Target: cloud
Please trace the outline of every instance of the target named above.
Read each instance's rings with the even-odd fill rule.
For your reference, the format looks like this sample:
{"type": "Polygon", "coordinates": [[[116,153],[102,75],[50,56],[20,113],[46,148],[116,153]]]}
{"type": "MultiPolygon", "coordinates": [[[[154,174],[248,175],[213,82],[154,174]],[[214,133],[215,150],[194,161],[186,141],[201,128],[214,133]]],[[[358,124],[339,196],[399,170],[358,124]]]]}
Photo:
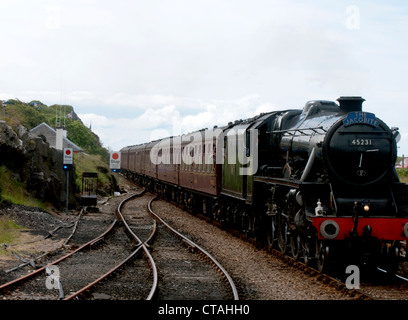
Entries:
{"type": "Polygon", "coordinates": [[[77,114],[86,126],[91,126],[92,130],[100,137],[106,147],[110,147],[114,149],[119,149],[127,145],[131,145],[150,141],[170,135],[170,123],[179,121],[179,113],[174,106],[166,106],[160,109],[148,109],[137,117],[131,118],[110,118],[104,115],[92,113],[77,114]]]}
{"type": "MultiPolygon", "coordinates": [[[[92,126],[92,130],[99,136],[106,146],[118,150],[124,146],[147,142],[158,139],[187,133],[205,128],[213,128],[214,125],[221,126],[228,124],[228,122],[236,120],[249,118],[261,112],[269,112],[275,109],[271,104],[263,103],[257,95],[250,95],[234,100],[220,100],[209,102],[200,101],[199,104],[206,106],[202,110],[190,109],[189,115],[180,111],[184,108],[177,105],[169,105],[158,108],[148,108],[135,117],[122,117],[112,118],[96,113],[79,113],[78,115],[86,126],[92,126]]],[[[174,96],[173,100],[178,100],[174,96]]]]}
{"type": "MultiPolygon", "coordinates": [[[[94,118],[92,125],[105,143],[115,148],[165,134],[220,125],[272,109],[302,108],[306,101],[314,99],[334,100],[341,95],[360,95],[366,98],[367,111],[373,112],[394,126],[402,127],[402,115],[406,109],[406,83],[408,46],[406,39],[408,5],[400,1],[381,3],[363,0],[356,5],[359,28],[349,28],[351,15],[348,3],[318,0],[311,2],[292,0],[219,1],[215,0],[122,1],[114,3],[106,0],[39,1],[0,1],[0,31],[0,42],[2,46],[0,65],[0,99],[17,98],[23,101],[39,100],[48,105],[59,103],[73,105],[77,113],[88,119],[94,118]],[[123,143],[115,132],[123,132],[123,143]]],[[[408,143],[401,144],[401,152],[408,153],[408,143]]]]}

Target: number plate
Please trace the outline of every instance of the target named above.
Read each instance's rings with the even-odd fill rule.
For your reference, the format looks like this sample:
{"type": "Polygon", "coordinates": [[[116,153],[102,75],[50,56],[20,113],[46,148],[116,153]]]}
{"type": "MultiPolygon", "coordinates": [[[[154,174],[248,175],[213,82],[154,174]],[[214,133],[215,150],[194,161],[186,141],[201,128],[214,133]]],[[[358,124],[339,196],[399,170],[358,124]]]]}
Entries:
{"type": "Polygon", "coordinates": [[[371,146],[375,145],[373,139],[351,139],[353,140],[349,140],[349,145],[352,146],[371,146]]]}

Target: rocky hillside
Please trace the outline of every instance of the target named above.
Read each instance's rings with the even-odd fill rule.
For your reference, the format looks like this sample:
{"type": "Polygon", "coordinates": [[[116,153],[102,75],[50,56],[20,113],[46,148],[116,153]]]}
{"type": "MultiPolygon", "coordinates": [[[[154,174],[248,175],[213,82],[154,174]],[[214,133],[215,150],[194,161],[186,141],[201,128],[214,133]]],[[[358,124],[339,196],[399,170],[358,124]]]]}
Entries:
{"type": "MultiPolygon", "coordinates": [[[[0,103],[0,155],[0,187],[1,201],[6,200],[13,202],[18,197],[23,199],[22,204],[27,204],[27,200],[34,198],[43,206],[51,206],[59,210],[64,210],[66,202],[66,173],[62,168],[62,151],[51,148],[45,138],[31,134],[29,130],[44,122],[55,128],[56,117],[67,128],[67,138],[79,146],[88,154],[93,156],[78,156],[76,161],[74,154],[75,169],[83,167],[81,161],[87,164],[86,170],[95,171],[103,171],[99,180],[110,182],[111,178],[107,168],[109,153],[102,145],[98,136],[85,126],[76,114],[72,106],[64,106],[54,105],[49,107],[39,101],[33,101],[25,103],[15,99],[0,103]],[[96,157],[98,162],[93,169],[92,163],[96,157]],[[102,167],[105,162],[107,167],[102,167]]],[[[78,204],[78,196],[82,172],[78,171],[71,172],[70,181],[70,189],[69,203],[71,208],[75,208],[78,204]]],[[[105,190],[110,187],[101,186],[101,190],[105,190]]]]}
{"type": "MultiPolygon", "coordinates": [[[[65,173],[62,169],[62,152],[50,147],[41,137],[31,135],[24,126],[19,125],[16,131],[3,120],[0,120],[0,166],[3,172],[7,174],[8,180],[2,179],[1,184],[2,189],[9,188],[21,193],[27,192],[44,203],[49,203],[58,209],[62,209],[66,201],[65,187],[66,183],[66,177],[65,173]],[[17,183],[23,187],[19,189],[12,189],[17,183]]],[[[70,201],[70,205],[75,207],[75,195],[71,192],[70,201]]],[[[71,179],[70,187],[72,191],[76,191],[75,180],[71,179]]],[[[0,190],[3,193],[11,190],[0,190]]]]}
{"type": "Polygon", "coordinates": [[[0,118],[4,120],[16,131],[20,124],[29,130],[44,122],[50,126],[55,128],[56,120],[66,127],[67,131],[67,138],[82,148],[86,153],[93,154],[100,154],[107,162],[109,157],[107,149],[103,147],[98,136],[85,126],[75,112],[74,108],[69,105],[54,105],[48,106],[37,100],[26,103],[16,99],[11,99],[3,102],[3,109],[0,113],[0,118]]]}

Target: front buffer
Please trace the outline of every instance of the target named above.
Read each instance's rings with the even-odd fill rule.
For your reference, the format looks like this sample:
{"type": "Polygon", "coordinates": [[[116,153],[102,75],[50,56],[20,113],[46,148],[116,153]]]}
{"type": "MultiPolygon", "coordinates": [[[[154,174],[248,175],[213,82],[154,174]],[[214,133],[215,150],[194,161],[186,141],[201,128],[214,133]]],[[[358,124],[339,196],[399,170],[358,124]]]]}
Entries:
{"type": "Polygon", "coordinates": [[[319,269],[324,269],[328,267],[329,262],[337,264],[340,261],[346,265],[354,264],[367,270],[372,270],[379,266],[381,266],[394,273],[398,269],[401,253],[401,241],[406,241],[408,237],[408,218],[382,217],[337,217],[323,216],[321,217],[312,217],[312,223],[317,231],[317,242],[319,245],[316,249],[316,254],[319,269]],[[336,257],[337,262],[332,260],[333,256],[336,257]]]}

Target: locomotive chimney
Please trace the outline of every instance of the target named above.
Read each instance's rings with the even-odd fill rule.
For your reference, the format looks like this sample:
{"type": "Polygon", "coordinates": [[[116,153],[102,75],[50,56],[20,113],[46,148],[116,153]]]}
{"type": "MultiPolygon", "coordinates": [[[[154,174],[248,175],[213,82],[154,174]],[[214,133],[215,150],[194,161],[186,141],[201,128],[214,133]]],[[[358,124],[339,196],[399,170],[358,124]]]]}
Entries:
{"type": "Polygon", "coordinates": [[[340,110],[345,113],[354,112],[361,112],[362,110],[362,103],[366,100],[361,97],[353,96],[349,96],[351,97],[341,97],[337,99],[340,105],[340,110]]]}

